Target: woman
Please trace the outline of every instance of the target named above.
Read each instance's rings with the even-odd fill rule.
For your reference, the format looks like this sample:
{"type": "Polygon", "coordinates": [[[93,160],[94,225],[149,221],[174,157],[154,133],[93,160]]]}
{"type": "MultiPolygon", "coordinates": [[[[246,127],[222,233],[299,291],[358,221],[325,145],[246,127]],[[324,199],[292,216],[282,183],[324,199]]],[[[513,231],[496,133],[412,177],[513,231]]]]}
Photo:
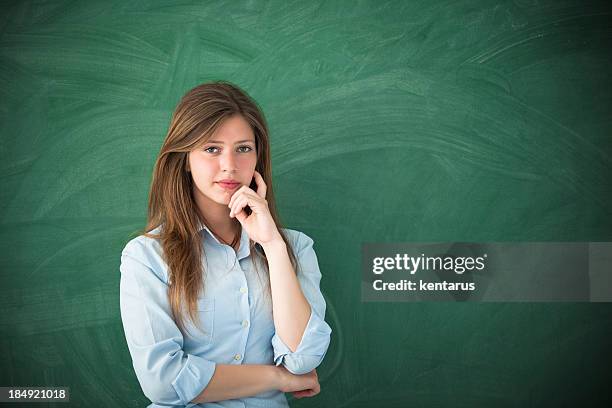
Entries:
{"type": "Polygon", "coordinates": [[[288,407],[284,392],[292,392],[298,398],[316,395],[320,390],[315,369],[321,362],[329,346],[331,329],[324,319],[326,305],[319,286],[321,276],[311,238],[300,232],[280,227],[272,189],[268,129],[263,115],[253,100],[238,87],[225,81],[196,86],[182,98],[173,115],[167,136],[155,165],[149,199],[148,223],[143,234],[130,241],[122,252],[121,263],[120,303],[123,326],[136,375],[144,393],[152,402],[150,406],[190,406],[211,401],[203,406],[243,407],[247,406],[288,407]]]}

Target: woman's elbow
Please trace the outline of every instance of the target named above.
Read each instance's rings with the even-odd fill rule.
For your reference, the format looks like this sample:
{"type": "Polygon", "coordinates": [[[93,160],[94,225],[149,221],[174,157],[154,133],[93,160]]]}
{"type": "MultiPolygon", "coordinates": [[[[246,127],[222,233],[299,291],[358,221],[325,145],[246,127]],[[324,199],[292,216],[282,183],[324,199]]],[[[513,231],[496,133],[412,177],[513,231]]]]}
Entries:
{"type": "Polygon", "coordinates": [[[319,366],[323,359],[323,356],[299,355],[293,355],[289,356],[285,356],[283,361],[283,365],[287,370],[293,374],[297,375],[301,375],[306,374],[310,372],[319,366]]]}
{"type": "Polygon", "coordinates": [[[170,382],[163,381],[159,378],[155,378],[155,376],[140,376],[139,381],[144,394],[152,403],[160,405],[185,405],[186,402],[181,401],[178,394],[170,382]]]}

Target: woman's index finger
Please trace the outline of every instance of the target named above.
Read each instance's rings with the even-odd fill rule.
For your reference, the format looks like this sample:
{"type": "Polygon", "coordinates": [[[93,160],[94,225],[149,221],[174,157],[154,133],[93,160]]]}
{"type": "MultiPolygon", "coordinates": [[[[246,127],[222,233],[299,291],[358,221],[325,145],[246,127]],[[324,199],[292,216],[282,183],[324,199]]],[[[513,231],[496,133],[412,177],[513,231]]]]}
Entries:
{"type": "Polygon", "coordinates": [[[256,193],[261,197],[265,199],[267,190],[267,187],[260,173],[256,170],[255,169],[254,174],[255,181],[257,185],[257,189],[256,193]]]}

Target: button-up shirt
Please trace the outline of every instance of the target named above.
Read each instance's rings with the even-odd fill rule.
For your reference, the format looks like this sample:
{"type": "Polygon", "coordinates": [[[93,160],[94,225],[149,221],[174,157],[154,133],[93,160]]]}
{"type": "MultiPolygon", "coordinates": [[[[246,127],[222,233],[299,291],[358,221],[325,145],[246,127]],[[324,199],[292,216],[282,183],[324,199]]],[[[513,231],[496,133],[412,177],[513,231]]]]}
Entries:
{"type": "Polygon", "coordinates": [[[190,403],[210,382],[217,364],[281,364],[294,374],[304,374],[316,368],[324,358],[330,342],[331,328],[324,320],[326,304],[320,289],[321,274],[311,238],[305,234],[291,229],[284,229],[298,262],[297,277],[303,293],[311,307],[311,313],[300,343],[293,353],[276,333],[272,315],[272,301],[266,287],[269,283],[269,277],[259,257],[253,258],[249,252],[249,237],[243,228],[238,251],[218,241],[206,226],[202,226],[201,234],[204,251],[202,258],[204,273],[203,292],[197,300],[197,310],[200,328],[196,327],[189,318],[185,318],[185,331],[180,331],[173,318],[168,298],[169,277],[161,245],[158,240],[141,235],[127,243],[121,255],[120,308],[125,335],[137,378],[145,395],[152,403],[149,407],[173,406],[232,407],[288,407],[285,394],[277,390],[268,391],[251,397],[198,404],[190,403]]]}

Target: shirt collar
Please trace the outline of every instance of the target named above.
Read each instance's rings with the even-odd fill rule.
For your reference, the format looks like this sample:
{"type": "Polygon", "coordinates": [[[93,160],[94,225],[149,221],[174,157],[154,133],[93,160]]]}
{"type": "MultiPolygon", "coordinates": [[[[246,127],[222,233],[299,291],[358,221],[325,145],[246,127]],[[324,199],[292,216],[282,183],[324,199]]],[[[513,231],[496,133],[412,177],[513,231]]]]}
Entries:
{"type": "MultiPolygon", "coordinates": [[[[241,227],[241,233],[240,244],[237,255],[238,261],[246,257],[250,254],[249,243],[250,245],[250,240],[248,235],[245,229],[241,227]]],[[[206,225],[201,222],[200,221],[198,230],[200,231],[205,230],[206,232],[213,241],[222,246],[227,244],[221,243],[217,238],[210,230],[206,225]]]]}

